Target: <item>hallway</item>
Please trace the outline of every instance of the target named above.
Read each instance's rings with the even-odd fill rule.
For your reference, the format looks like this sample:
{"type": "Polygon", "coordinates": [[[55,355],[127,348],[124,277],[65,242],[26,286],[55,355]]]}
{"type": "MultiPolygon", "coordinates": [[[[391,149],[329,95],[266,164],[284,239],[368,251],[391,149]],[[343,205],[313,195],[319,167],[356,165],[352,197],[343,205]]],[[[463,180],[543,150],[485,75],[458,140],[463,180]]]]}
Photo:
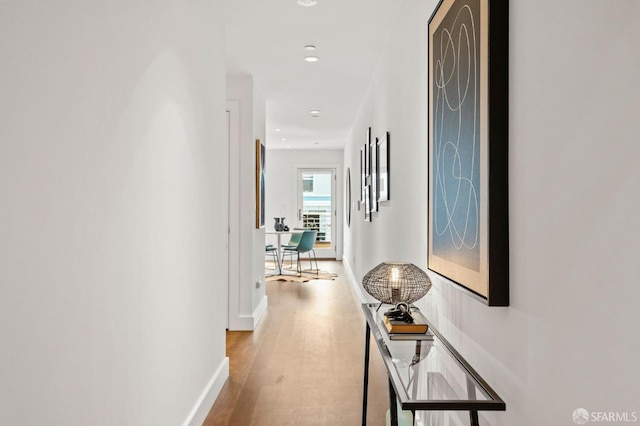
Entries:
{"type": "MultiPolygon", "coordinates": [[[[227,332],[227,355],[230,359],[230,376],[203,426],[229,425],[238,426],[294,426],[329,425],[346,426],[361,425],[364,340],[364,318],[357,300],[351,289],[341,262],[321,260],[319,268],[339,274],[335,280],[314,280],[306,283],[268,282],[266,290],[269,302],[268,311],[254,332],[227,332]]],[[[368,426],[383,425],[388,403],[386,372],[373,342],[369,383],[368,426]]]]}

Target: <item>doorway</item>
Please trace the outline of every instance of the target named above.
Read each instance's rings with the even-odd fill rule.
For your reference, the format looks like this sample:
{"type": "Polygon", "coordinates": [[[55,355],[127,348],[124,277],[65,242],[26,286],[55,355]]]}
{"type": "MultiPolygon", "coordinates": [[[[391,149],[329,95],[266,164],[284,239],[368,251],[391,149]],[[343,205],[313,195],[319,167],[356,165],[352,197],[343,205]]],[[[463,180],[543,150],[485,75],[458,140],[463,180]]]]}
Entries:
{"type": "Polygon", "coordinates": [[[316,257],[336,259],[336,231],[337,225],[335,196],[336,192],[336,169],[330,168],[323,169],[299,168],[297,175],[297,228],[314,229],[318,231],[315,246],[316,257]]]}

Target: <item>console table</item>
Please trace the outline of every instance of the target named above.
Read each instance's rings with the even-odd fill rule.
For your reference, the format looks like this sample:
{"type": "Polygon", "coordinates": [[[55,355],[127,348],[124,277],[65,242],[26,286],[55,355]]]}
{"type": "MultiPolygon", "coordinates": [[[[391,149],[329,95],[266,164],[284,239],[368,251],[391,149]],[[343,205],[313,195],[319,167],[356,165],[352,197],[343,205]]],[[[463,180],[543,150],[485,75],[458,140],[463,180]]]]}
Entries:
{"type": "Polygon", "coordinates": [[[398,421],[396,400],[400,403],[401,409],[413,411],[415,424],[415,411],[424,410],[469,411],[470,426],[479,426],[478,411],[506,411],[506,404],[484,380],[428,321],[429,329],[426,334],[389,334],[382,320],[383,314],[389,307],[365,303],[362,308],[366,318],[366,328],[364,370],[364,383],[362,417],[362,425],[366,426],[370,339],[372,334],[385,364],[389,380],[391,426],[398,426],[398,421]]]}

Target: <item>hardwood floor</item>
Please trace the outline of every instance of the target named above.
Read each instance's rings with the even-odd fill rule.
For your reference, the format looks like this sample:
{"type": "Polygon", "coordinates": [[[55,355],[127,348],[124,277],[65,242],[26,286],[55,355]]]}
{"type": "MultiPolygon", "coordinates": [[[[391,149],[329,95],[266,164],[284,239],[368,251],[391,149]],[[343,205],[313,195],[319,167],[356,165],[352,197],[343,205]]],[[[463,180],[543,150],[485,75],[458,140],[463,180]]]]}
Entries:
{"type": "MultiPolygon", "coordinates": [[[[208,426],[226,425],[239,426],[297,426],[326,425],[349,426],[361,424],[365,322],[359,304],[351,289],[341,262],[322,261],[319,268],[339,274],[335,280],[316,280],[304,283],[267,282],[268,310],[255,332],[227,332],[227,354],[230,359],[230,376],[203,425],[208,426]]],[[[386,373],[374,342],[372,342],[369,384],[368,426],[385,425],[385,414],[388,407],[388,383],[386,373]]]]}

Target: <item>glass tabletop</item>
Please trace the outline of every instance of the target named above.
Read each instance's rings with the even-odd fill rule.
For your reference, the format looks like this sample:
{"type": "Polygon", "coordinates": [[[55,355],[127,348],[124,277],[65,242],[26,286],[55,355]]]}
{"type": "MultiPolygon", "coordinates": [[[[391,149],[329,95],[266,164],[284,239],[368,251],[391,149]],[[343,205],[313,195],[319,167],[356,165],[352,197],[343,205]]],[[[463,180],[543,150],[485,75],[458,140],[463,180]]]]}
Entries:
{"type": "Polygon", "coordinates": [[[390,306],[384,305],[378,309],[379,304],[362,304],[368,325],[384,361],[389,377],[403,409],[412,410],[506,410],[506,405],[498,395],[441,335],[428,321],[429,329],[426,334],[389,334],[382,320],[384,313],[390,306]]]}

